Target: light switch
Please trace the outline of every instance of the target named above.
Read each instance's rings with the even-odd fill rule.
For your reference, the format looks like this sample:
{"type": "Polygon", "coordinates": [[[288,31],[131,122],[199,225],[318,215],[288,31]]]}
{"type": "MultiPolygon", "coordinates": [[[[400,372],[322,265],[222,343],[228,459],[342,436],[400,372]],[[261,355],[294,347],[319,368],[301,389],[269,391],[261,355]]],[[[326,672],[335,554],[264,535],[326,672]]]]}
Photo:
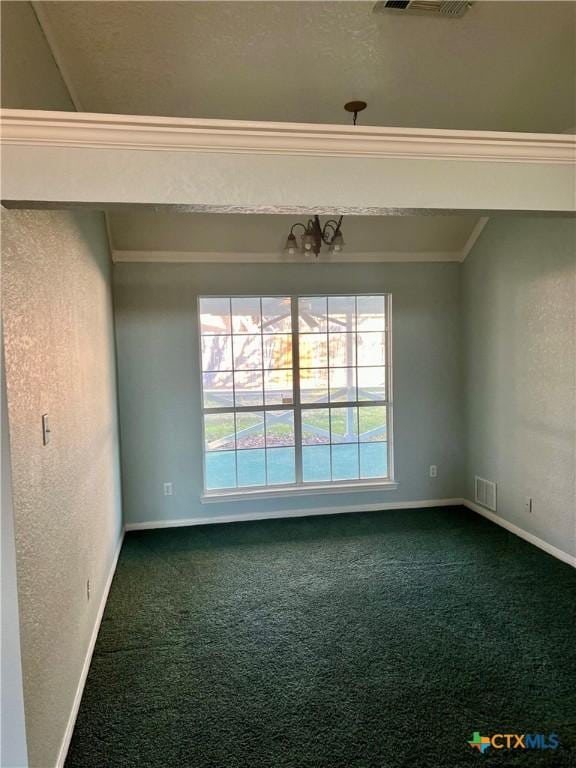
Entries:
{"type": "Polygon", "coordinates": [[[50,430],[48,418],[48,414],[42,414],[42,425],[43,441],[43,445],[48,445],[50,438],[50,430]]]}

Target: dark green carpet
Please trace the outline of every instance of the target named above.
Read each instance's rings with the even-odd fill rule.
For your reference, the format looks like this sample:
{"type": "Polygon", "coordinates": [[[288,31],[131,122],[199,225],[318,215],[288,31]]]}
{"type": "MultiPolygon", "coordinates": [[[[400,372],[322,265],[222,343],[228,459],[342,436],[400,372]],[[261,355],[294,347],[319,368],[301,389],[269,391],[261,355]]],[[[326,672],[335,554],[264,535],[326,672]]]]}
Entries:
{"type": "Polygon", "coordinates": [[[66,765],[70,768],[133,766],[165,768],[442,768],[450,766],[576,766],[576,713],[575,570],[460,507],[361,514],[185,528],[127,534],[101,628],[66,765]],[[562,745],[557,751],[489,751],[482,755],[468,746],[473,730],[487,735],[502,732],[556,732],[562,745]]]}

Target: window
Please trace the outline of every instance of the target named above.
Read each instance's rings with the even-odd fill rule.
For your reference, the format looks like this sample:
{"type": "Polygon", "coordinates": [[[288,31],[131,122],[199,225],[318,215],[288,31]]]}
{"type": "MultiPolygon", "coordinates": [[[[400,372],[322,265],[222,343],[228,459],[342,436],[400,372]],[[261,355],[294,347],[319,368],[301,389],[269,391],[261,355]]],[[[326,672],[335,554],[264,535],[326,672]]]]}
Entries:
{"type": "Polygon", "coordinates": [[[344,484],[372,484],[392,480],[391,439],[390,297],[386,295],[352,296],[253,297],[207,297],[199,299],[202,375],[205,494],[268,488],[300,488],[344,484]]]}

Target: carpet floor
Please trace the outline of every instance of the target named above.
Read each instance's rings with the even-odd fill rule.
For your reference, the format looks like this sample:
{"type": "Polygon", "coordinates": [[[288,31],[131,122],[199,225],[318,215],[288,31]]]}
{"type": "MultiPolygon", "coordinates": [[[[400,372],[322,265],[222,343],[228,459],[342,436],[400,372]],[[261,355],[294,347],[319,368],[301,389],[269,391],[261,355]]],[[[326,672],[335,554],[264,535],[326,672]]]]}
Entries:
{"type": "Polygon", "coordinates": [[[576,766],[576,575],[573,569],[462,507],[301,518],[127,533],[96,646],[66,764],[70,768],[440,768],[474,766],[576,766]],[[475,730],[486,736],[498,733],[556,733],[560,743],[556,750],[488,748],[482,755],[467,744],[475,730]]]}

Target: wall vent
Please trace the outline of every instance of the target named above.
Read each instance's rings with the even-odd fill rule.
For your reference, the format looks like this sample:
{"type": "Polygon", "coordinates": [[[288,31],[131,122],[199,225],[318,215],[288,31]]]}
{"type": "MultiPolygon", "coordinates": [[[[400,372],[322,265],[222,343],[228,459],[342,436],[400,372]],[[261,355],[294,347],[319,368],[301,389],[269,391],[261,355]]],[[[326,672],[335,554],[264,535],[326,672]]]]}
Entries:
{"type": "Polygon", "coordinates": [[[475,501],[479,504],[495,512],[496,512],[497,502],[497,488],[495,483],[482,478],[478,476],[475,476],[475,501]]]}
{"type": "Polygon", "coordinates": [[[441,16],[449,18],[458,18],[464,15],[472,4],[469,0],[380,0],[373,5],[373,12],[385,12],[406,13],[433,16],[441,16]]]}

